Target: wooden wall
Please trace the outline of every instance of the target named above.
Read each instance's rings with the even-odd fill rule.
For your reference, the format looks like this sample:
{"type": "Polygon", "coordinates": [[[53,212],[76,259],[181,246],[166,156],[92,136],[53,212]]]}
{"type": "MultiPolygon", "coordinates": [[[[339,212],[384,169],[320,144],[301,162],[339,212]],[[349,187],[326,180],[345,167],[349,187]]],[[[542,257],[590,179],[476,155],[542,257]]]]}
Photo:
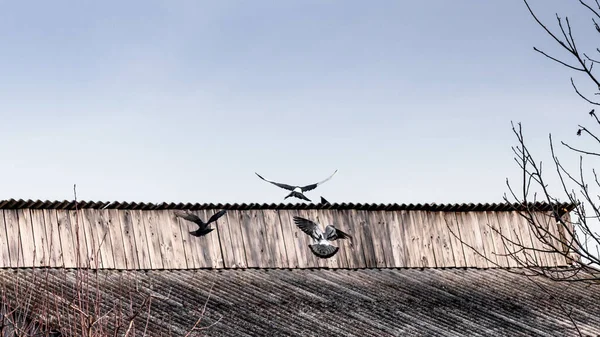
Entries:
{"type": "MultiPolygon", "coordinates": [[[[439,212],[417,211],[306,210],[230,210],[217,222],[216,229],[205,237],[193,237],[187,231],[196,229],[195,224],[175,217],[172,210],[151,210],[83,209],[76,211],[57,209],[0,209],[0,227],[5,230],[0,237],[0,267],[79,267],[129,269],[241,268],[302,268],[325,267],[333,268],[406,267],[472,267],[517,266],[515,260],[497,254],[507,254],[499,235],[490,229],[487,224],[510,234],[513,239],[529,242],[540,249],[533,257],[541,264],[551,266],[566,265],[565,257],[542,252],[543,247],[531,232],[525,219],[514,212],[439,212]],[[318,259],[309,251],[310,238],[295,226],[291,218],[296,215],[306,217],[324,225],[331,224],[354,236],[354,246],[344,239],[335,243],[340,246],[339,253],[329,260],[318,259]],[[465,242],[476,248],[494,264],[460,244],[459,240],[451,234],[449,228],[465,242]]],[[[200,210],[192,211],[205,220],[218,210],[200,210]]]]}

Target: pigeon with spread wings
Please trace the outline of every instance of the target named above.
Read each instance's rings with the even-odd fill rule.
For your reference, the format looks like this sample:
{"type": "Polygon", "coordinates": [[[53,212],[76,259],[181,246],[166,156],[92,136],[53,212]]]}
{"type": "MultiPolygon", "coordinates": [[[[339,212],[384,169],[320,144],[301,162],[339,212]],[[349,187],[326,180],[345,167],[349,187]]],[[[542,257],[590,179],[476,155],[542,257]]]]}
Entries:
{"type": "Polygon", "coordinates": [[[330,176],[322,181],[312,184],[304,186],[294,186],[286,184],[280,183],[265,179],[262,176],[255,172],[256,175],[261,179],[277,186],[284,189],[291,191],[291,193],[286,196],[284,200],[290,197],[293,197],[311,202],[311,200],[306,197],[303,193],[312,190],[329,180],[338,172],[337,168],[334,173],[330,176]]]}
{"type": "Polygon", "coordinates": [[[340,248],[332,245],[331,242],[340,239],[349,239],[352,246],[353,237],[348,234],[338,229],[331,225],[326,225],[324,233],[322,230],[315,222],[298,216],[293,217],[294,222],[303,232],[311,237],[315,243],[308,245],[314,255],[320,258],[329,258],[335,255],[340,248]]]}
{"type": "Polygon", "coordinates": [[[218,220],[222,216],[226,213],[226,210],[222,210],[212,215],[206,223],[202,219],[196,215],[187,211],[179,211],[177,210],[173,212],[177,216],[189,221],[193,222],[197,224],[199,228],[197,230],[188,232],[192,235],[198,237],[203,236],[209,233],[214,230],[214,228],[210,228],[210,224],[218,220]]]}

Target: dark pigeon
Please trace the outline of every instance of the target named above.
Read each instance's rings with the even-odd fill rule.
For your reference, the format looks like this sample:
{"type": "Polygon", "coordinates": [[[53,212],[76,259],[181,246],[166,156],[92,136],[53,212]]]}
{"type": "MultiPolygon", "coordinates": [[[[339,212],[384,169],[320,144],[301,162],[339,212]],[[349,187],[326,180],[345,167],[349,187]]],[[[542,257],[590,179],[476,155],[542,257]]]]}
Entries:
{"type": "Polygon", "coordinates": [[[291,193],[286,196],[284,200],[290,197],[294,197],[300,199],[311,202],[311,200],[306,197],[303,193],[310,191],[329,180],[338,172],[337,168],[334,173],[330,176],[324,180],[317,183],[312,184],[304,186],[294,186],[286,184],[280,183],[275,182],[264,178],[256,172],[254,173],[261,179],[277,186],[283,189],[291,191],[291,193]]]}
{"type": "Polygon", "coordinates": [[[298,216],[293,217],[294,222],[303,232],[311,237],[315,243],[308,245],[314,255],[320,258],[326,259],[335,255],[340,248],[332,245],[331,242],[340,239],[349,239],[352,246],[353,242],[353,238],[348,234],[338,229],[331,225],[325,226],[325,233],[321,229],[315,222],[298,216]]]}
{"type": "Polygon", "coordinates": [[[189,232],[192,235],[198,237],[204,236],[214,230],[214,228],[210,228],[209,224],[216,221],[227,212],[226,210],[222,210],[212,215],[206,223],[196,215],[187,211],[179,211],[177,210],[173,212],[177,216],[189,221],[196,223],[199,227],[197,230],[189,232]]]}

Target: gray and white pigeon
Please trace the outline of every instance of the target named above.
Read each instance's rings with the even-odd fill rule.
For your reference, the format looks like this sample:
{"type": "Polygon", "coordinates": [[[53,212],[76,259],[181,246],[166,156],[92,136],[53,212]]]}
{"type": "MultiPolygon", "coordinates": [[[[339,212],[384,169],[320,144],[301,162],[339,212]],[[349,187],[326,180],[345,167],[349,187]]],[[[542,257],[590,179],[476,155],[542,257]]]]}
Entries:
{"type": "Polygon", "coordinates": [[[293,217],[294,222],[300,229],[314,240],[314,243],[309,245],[309,247],[314,255],[320,258],[326,259],[335,255],[340,248],[332,245],[331,242],[340,239],[349,239],[352,246],[353,237],[348,234],[338,229],[331,225],[327,225],[324,233],[321,229],[315,222],[298,216],[293,217]]]}
{"type": "Polygon", "coordinates": [[[281,188],[291,191],[291,193],[284,198],[284,200],[290,197],[293,197],[311,202],[311,200],[306,197],[303,193],[312,190],[329,180],[338,172],[337,168],[334,173],[330,176],[324,180],[316,183],[304,186],[294,186],[286,184],[280,183],[275,182],[264,178],[262,176],[255,172],[256,175],[263,180],[275,185],[281,188]]]}
{"type": "Polygon", "coordinates": [[[197,230],[188,232],[192,235],[198,237],[204,236],[214,230],[214,228],[210,228],[210,224],[218,220],[222,216],[226,213],[226,210],[222,210],[212,215],[206,223],[200,218],[196,215],[187,211],[181,211],[177,210],[173,212],[177,216],[189,221],[196,223],[199,227],[197,230]]]}

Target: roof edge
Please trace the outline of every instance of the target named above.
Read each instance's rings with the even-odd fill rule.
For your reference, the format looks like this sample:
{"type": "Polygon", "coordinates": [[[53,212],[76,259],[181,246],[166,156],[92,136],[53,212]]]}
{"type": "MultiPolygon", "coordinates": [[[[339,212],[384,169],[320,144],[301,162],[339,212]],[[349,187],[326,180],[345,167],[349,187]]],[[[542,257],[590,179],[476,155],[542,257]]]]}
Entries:
{"type": "Polygon", "coordinates": [[[283,203],[277,204],[239,203],[203,203],[157,203],[106,201],[83,201],[65,200],[61,201],[39,200],[7,199],[9,200],[0,200],[0,209],[63,209],[67,210],[84,209],[110,209],[133,210],[155,210],[178,209],[200,210],[207,209],[248,210],[253,209],[257,210],[264,209],[282,210],[315,209],[348,210],[396,211],[407,210],[462,212],[475,211],[513,211],[531,209],[538,211],[551,211],[557,208],[562,211],[570,212],[575,208],[575,204],[569,203],[552,203],[540,202],[524,204],[518,203],[452,203],[445,204],[429,203],[406,204],[344,203],[319,204],[311,203],[283,203]]]}

